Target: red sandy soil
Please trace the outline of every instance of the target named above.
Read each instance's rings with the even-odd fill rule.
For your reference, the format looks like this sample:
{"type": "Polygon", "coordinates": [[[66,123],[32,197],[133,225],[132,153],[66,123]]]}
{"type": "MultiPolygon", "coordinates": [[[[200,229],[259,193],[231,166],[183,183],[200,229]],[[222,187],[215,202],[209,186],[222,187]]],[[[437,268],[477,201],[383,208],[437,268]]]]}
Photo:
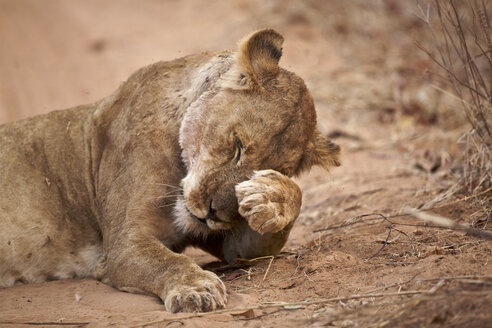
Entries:
{"type": "Polygon", "coordinates": [[[424,72],[431,67],[429,59],[415,47],[413,41],[426,38],[426,29],[413,14],[416,10],[409,2],[397,1],[306,1],[189,1],[0,0],[0,123],[95,101],[109,94],[136,69],[147,64],[205,50],[232,48],[243,35],[262,27],[272,27],[282,32],[286,40],[281,64],[304,78],[315,99],[321,131],[332,136],[344,149],[343,166],[328,173],[318,169],[298,179],[304,195],[303,208],[288,242],[279,257],[254,260],[251,266],[232,268],[197,250],[186,250],[198,263],[218,273],[230,291],[229,311],[198,317],[169,314],[157,298],[121,292],[92,279],[57,281],[0,289],[0,327],[39,326],[138,326],[151,322],[158,327],[369,327],[487,327],[492,323],[492,243],[453,231],[426,226],[415,218],[401,214],[404,207],[420,207],[477,228],[490,229],[492,222],[490,197],[464,198],[456,184],[454,161],[461,148],[456,141],[466,126],[455,100],[431,87],[436,82],[424,72]],[[301,305],[277,306],[271,302],[305,302],[301,305]],[[365,294],[377,294],[372,297],[349,298],[365,294]],[[262,309],[247,309],[262,304],[262,309]],[[322,300],[342,297],[330,302],[322,300]]]}

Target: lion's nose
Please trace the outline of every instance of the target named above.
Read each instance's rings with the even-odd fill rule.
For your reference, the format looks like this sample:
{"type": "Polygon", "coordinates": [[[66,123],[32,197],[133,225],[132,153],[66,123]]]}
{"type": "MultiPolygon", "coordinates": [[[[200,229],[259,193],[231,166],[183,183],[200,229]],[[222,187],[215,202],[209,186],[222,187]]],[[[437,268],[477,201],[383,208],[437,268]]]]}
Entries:
{"type": "Polygon", "coordinates": [[[198,184],[198,180],[193,174],[189,174],[181,181],[183,192],[183,196],[185,200],[188,211],[196,217],[201,219],[205,219],[208,215],[208,209],[207,204],[202,198],[202,193],[199,185],[198,184]]]}

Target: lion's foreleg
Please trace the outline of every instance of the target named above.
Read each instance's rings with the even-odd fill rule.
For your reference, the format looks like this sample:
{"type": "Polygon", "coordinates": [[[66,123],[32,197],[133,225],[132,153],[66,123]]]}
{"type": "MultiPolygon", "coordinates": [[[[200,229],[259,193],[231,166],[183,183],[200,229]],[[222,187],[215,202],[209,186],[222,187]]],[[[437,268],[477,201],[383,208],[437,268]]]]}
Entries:
{"type": "Polygon", "coordinates": [[[164,218],[158,213],[152,213],[159,210],[153,208],[151,204],[137,203],[128,205],[139,210],[127,210],[125,219],[114,225],[104,236],[104,246],[105,256],[96,270],[96,275],[105,282],[125,291],[136,291],[154,294],[160,297],[164,303],[168,311],[179,312],[209,311],[224,307],[226,302],[226,293],[225,286],[219,278],[211,272],[203,270],[185,255],[175,253],[166,247],[158,238],[167,227],[163,227],[164,218]]]}

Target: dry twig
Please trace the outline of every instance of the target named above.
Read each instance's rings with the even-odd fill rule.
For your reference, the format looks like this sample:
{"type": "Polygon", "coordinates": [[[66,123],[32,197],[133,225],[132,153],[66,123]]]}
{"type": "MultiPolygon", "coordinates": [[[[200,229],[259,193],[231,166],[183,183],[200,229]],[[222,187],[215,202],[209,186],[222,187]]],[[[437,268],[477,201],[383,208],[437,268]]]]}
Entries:
{"type": "Polygon", "coordinates": [[[459,223],[445,217],[416,210],[412,208],[407,208],[403,211],[415,217],[424,221],[433,223],[452,230],[465,232],[468,235],[479,238],[488,240],[492,240],[492,233],[488,231],[471,227],[467,225],[459,223]]]}
{"type": "Polygon", "coordinates": [[[374,216],[381,216],[381,214],[379,213],[367,213],[369,214],[365,214],[357,216],[352,218],[346,222],[340,225],[330,226],[327,227],[314,230],[313,232],[322,232],[324,231],[337,229],[345,227],[364,222],[364,218],[374,216]]]}
{"type": "Polygon", "coordinates": [[[388,234],[386,238],[386,239],[380,249],[367,260],[370,260],[374,258],[379,255],[380,252],[385,248],[388,243],[389,238],[391,234],[392,229],[391,224],[389,227],[388,225],[389,232],[388,230],[388,234]]]}

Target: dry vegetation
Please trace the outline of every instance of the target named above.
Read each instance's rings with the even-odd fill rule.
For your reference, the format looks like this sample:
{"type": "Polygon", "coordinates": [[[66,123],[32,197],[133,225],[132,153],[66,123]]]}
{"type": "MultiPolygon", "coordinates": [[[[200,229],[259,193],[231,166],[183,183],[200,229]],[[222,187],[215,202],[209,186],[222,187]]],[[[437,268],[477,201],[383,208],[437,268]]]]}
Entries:
{"type": "MultiPolygon", "coordinates": [[[[6,325],[37,325],[70,324],[89,327],[113,325],[171,327],[433,327],[485,327],[492,322],[492,244],[488,239],[492,230],[491,147],[491,64],[489,4],[480,2],[422,2],[387,0],[309,1],[286,0],[244,1],[233,6],[235,17],[213,2],[201,10],[200,17],[224,16],[221,29],[229,32],[210,43],[231,46],[236,38],[257,27],[271,26],[287,36],[282,64],[305,78],[316,102],[320,129],[341,145],[344,151],[343,166],[329,174],[319,169],[298,180],[303,192],[303,207],[289,241],[279,256],[246,261],[234,267],[215,262],[211,257],[195,251],[189,252],[197,261],[220,275],[231,292],[230,308],[209,314],[173,315],[165,312],[154,298],[124,294],[91,280],[55,282],[33,286],[19,286],[0,292],[0,321],[6,325]],[[74,301],[75,291],[83,297],[74,301]]],[[[111,52],[117,42],[109,38],[95,56],[111,52]]],[[[152,8],[152,12],[171,11],[178,3],[168,2],[152,8]]],[[[193,24],[187,15],[184,25],[193,24]]]]}
{"type": "Polygon", "coordinates": [[[418,43],[419,47],[424,50],[441,69],[443,74],[452,86],[455,95],[460,101],[471,128],[462,136],[461,141],[465,146],[464,155],[461,159],[463,167],[461,180],[467,191],[472,192],[492,186],[492,40],[492,31],[490,26],[488,9],[484,1],[465,3],[453,1],[445,2],[435,1],[434,5],[427,4],[425,10],[419,5],[421,19],[428,25],[435,45],[436,55],[418,43]],[[434,25],[430,18],[431,9],[438,15],[438,23],[434,25]]]}

